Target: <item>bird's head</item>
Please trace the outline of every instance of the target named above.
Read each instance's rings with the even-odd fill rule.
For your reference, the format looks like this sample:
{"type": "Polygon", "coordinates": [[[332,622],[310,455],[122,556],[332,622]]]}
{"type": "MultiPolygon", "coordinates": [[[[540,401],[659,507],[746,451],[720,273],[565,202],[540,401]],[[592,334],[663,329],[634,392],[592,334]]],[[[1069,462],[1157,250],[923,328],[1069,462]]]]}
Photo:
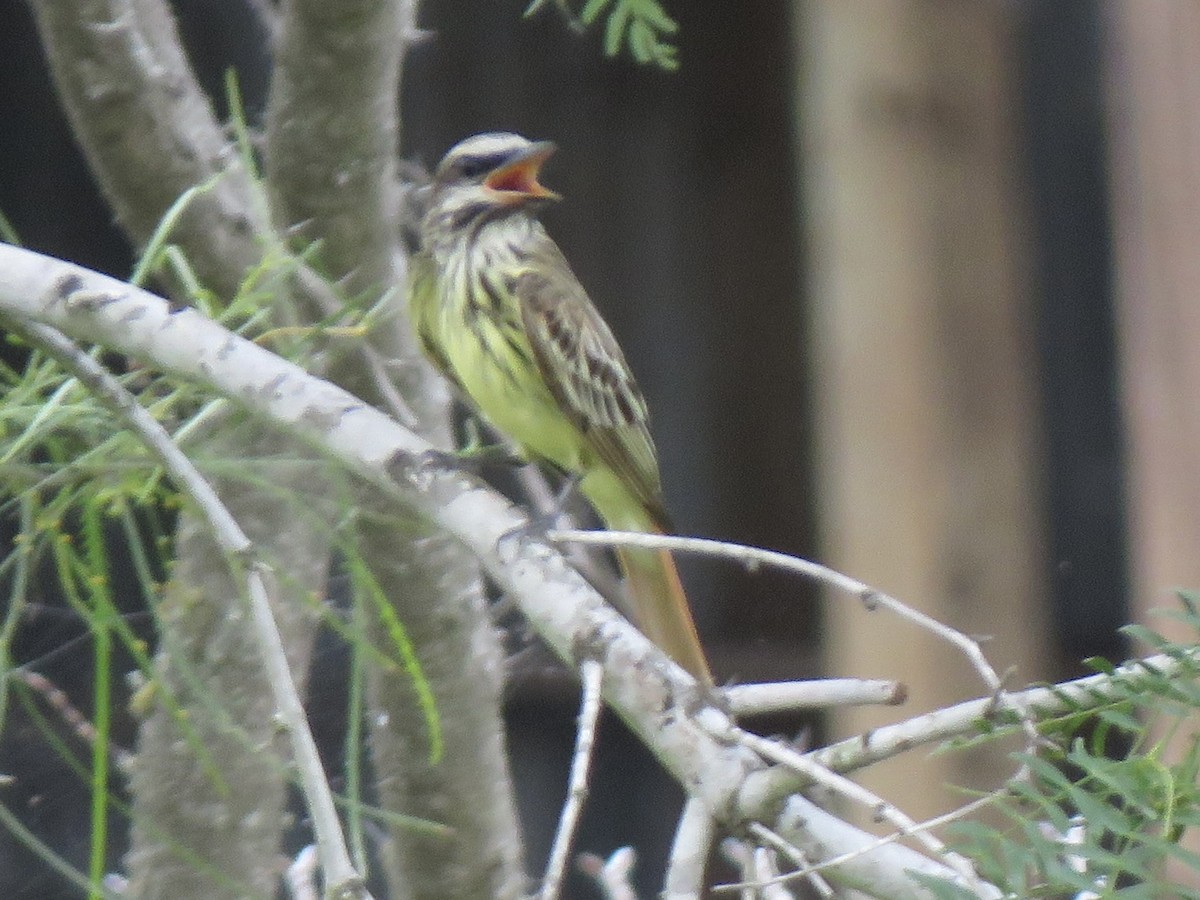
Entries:
{"type": "Polygon", "coordinates": [[[559,199],[559,195],[540,184],[538,178],[540,168],[556,149],[553,143],[545,141],[530,141],[516,133],[482,133],[465,139],[450,149],[437,167],[431,188],[431,212],[436,211],[438,219],[456,230],[483,221],[505,216],[545,202],[559,199]]]}

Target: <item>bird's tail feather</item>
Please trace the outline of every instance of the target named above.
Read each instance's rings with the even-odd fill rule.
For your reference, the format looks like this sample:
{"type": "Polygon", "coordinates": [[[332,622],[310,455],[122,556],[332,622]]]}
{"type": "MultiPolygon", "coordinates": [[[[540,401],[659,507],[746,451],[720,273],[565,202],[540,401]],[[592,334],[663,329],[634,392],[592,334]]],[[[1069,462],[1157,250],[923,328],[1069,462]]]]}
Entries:
{"type": "Polygon", "coordinates": [[[712,678],[673,558],[668,550],[624,547],[616,550],[632,596],[636,623],[646,636],[676,662],[701,682],[712,685],[712,678]]]}

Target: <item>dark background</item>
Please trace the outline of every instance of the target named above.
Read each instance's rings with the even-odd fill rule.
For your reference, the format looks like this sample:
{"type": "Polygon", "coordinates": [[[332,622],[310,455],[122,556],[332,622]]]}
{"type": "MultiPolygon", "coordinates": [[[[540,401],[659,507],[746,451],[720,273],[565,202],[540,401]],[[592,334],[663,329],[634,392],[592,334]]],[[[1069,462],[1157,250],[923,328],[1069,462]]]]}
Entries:
{"type": "MultiPolygon", "coordinates": [[[[434,36],[411,52],[404,74],[402,153],[431,165],[461,136],[499,128],[557,141],[560,149],[543,178],[567,199],[546,214],[547,224],[618,335],[650,401],[668,501],[680,532],[715,536],[816,556],[806,369],[802,207],[797,195],[795,70],[789,3],[778,0],[739,4],[709,0],[667,3],[679,22],[680,72],[672,75],[603,57],[599,33],[576,35],[553,11],[522,21],[523,0],[429,2],[420,21],[434,36]]],[[[1121,652],[1114,628],[1125,619],[1120,454],[1112,325],[1099,20],[1093,1],[1022,4],[1018,39],[1024,166],[1035,258],[1048,542],[1061,659],[1121,652]]],[[[91,183],[53,96],[28,10],[20,0],[0,0],[0,207],[27,246],[123,276],[132,268],[131,252],[91,183]]],[[[790,579],[688,560],[683,572],[715,669],[746,680],[817,675],[820,624],[811,589],[790,579]]],[[[638,848],[646,895],[653,890],[681,794],[615,722],[606,720],[579,847],[604,854],[625,843],[638,848]]],[[[509,717],[520,803],[527,820],[530,872],[541,869],[561,799],[577,701],[565,679],[531,682],[512,697],[509,717]]],[[[87,791],[14,709],[0,741],[0,771],[20,776],[0,797],[42,838],[80,866],[87,853],[87,791]]],[[[269,76],[261,30],[235,0],[179,0],[181,30],[203,79],[220,104],[224,69],[235,66],[252,116],[261,110],[269,76]]],[[[47,594],[41,615],[24,632],[14,652],[87,708],[91,659],[81,626],[47,594]]],[[[77,895],[9,836],[0,833],[0,897],[51,898],[77,895]]],[[[312,697],[312,708],[341,716],[334,698],[312,697]]],[[[317,660],[335,673],[340,653],[331,645],[317,660]]],[[[591,896],[577,884],[567,896],[591,896]]],[[[337,723],[321,724],[335,741],[337,723]]]]}

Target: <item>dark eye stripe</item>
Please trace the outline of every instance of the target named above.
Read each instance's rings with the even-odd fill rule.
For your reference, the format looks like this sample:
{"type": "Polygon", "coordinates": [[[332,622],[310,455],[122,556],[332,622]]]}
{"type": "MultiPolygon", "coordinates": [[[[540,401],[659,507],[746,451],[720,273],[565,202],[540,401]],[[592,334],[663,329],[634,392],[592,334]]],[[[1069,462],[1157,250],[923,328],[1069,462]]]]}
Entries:
{"type": "Polygon", "coordinates": [[[454,168],[462,178],[473,179],[486,174],[497,168],[505,161],[506,154],[495,154],[473,155],[464,156],[455,161],[454,168]]]}

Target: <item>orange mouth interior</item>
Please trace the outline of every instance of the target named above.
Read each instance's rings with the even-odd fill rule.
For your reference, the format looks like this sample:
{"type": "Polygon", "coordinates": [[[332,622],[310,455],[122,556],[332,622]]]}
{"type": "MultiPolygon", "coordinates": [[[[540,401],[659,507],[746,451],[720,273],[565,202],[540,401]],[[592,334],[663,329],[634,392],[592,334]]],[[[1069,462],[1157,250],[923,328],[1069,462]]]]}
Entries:
{"type": "Polygon", "coordinates": [[[532,197],[557,198],[557,194],[541,185],[538,180],[539,169],[549,156],[548,152],[530,156],[501,167],[492,172],[485,181],[486,186],[497,191],[520,194],[532,197]]]}

